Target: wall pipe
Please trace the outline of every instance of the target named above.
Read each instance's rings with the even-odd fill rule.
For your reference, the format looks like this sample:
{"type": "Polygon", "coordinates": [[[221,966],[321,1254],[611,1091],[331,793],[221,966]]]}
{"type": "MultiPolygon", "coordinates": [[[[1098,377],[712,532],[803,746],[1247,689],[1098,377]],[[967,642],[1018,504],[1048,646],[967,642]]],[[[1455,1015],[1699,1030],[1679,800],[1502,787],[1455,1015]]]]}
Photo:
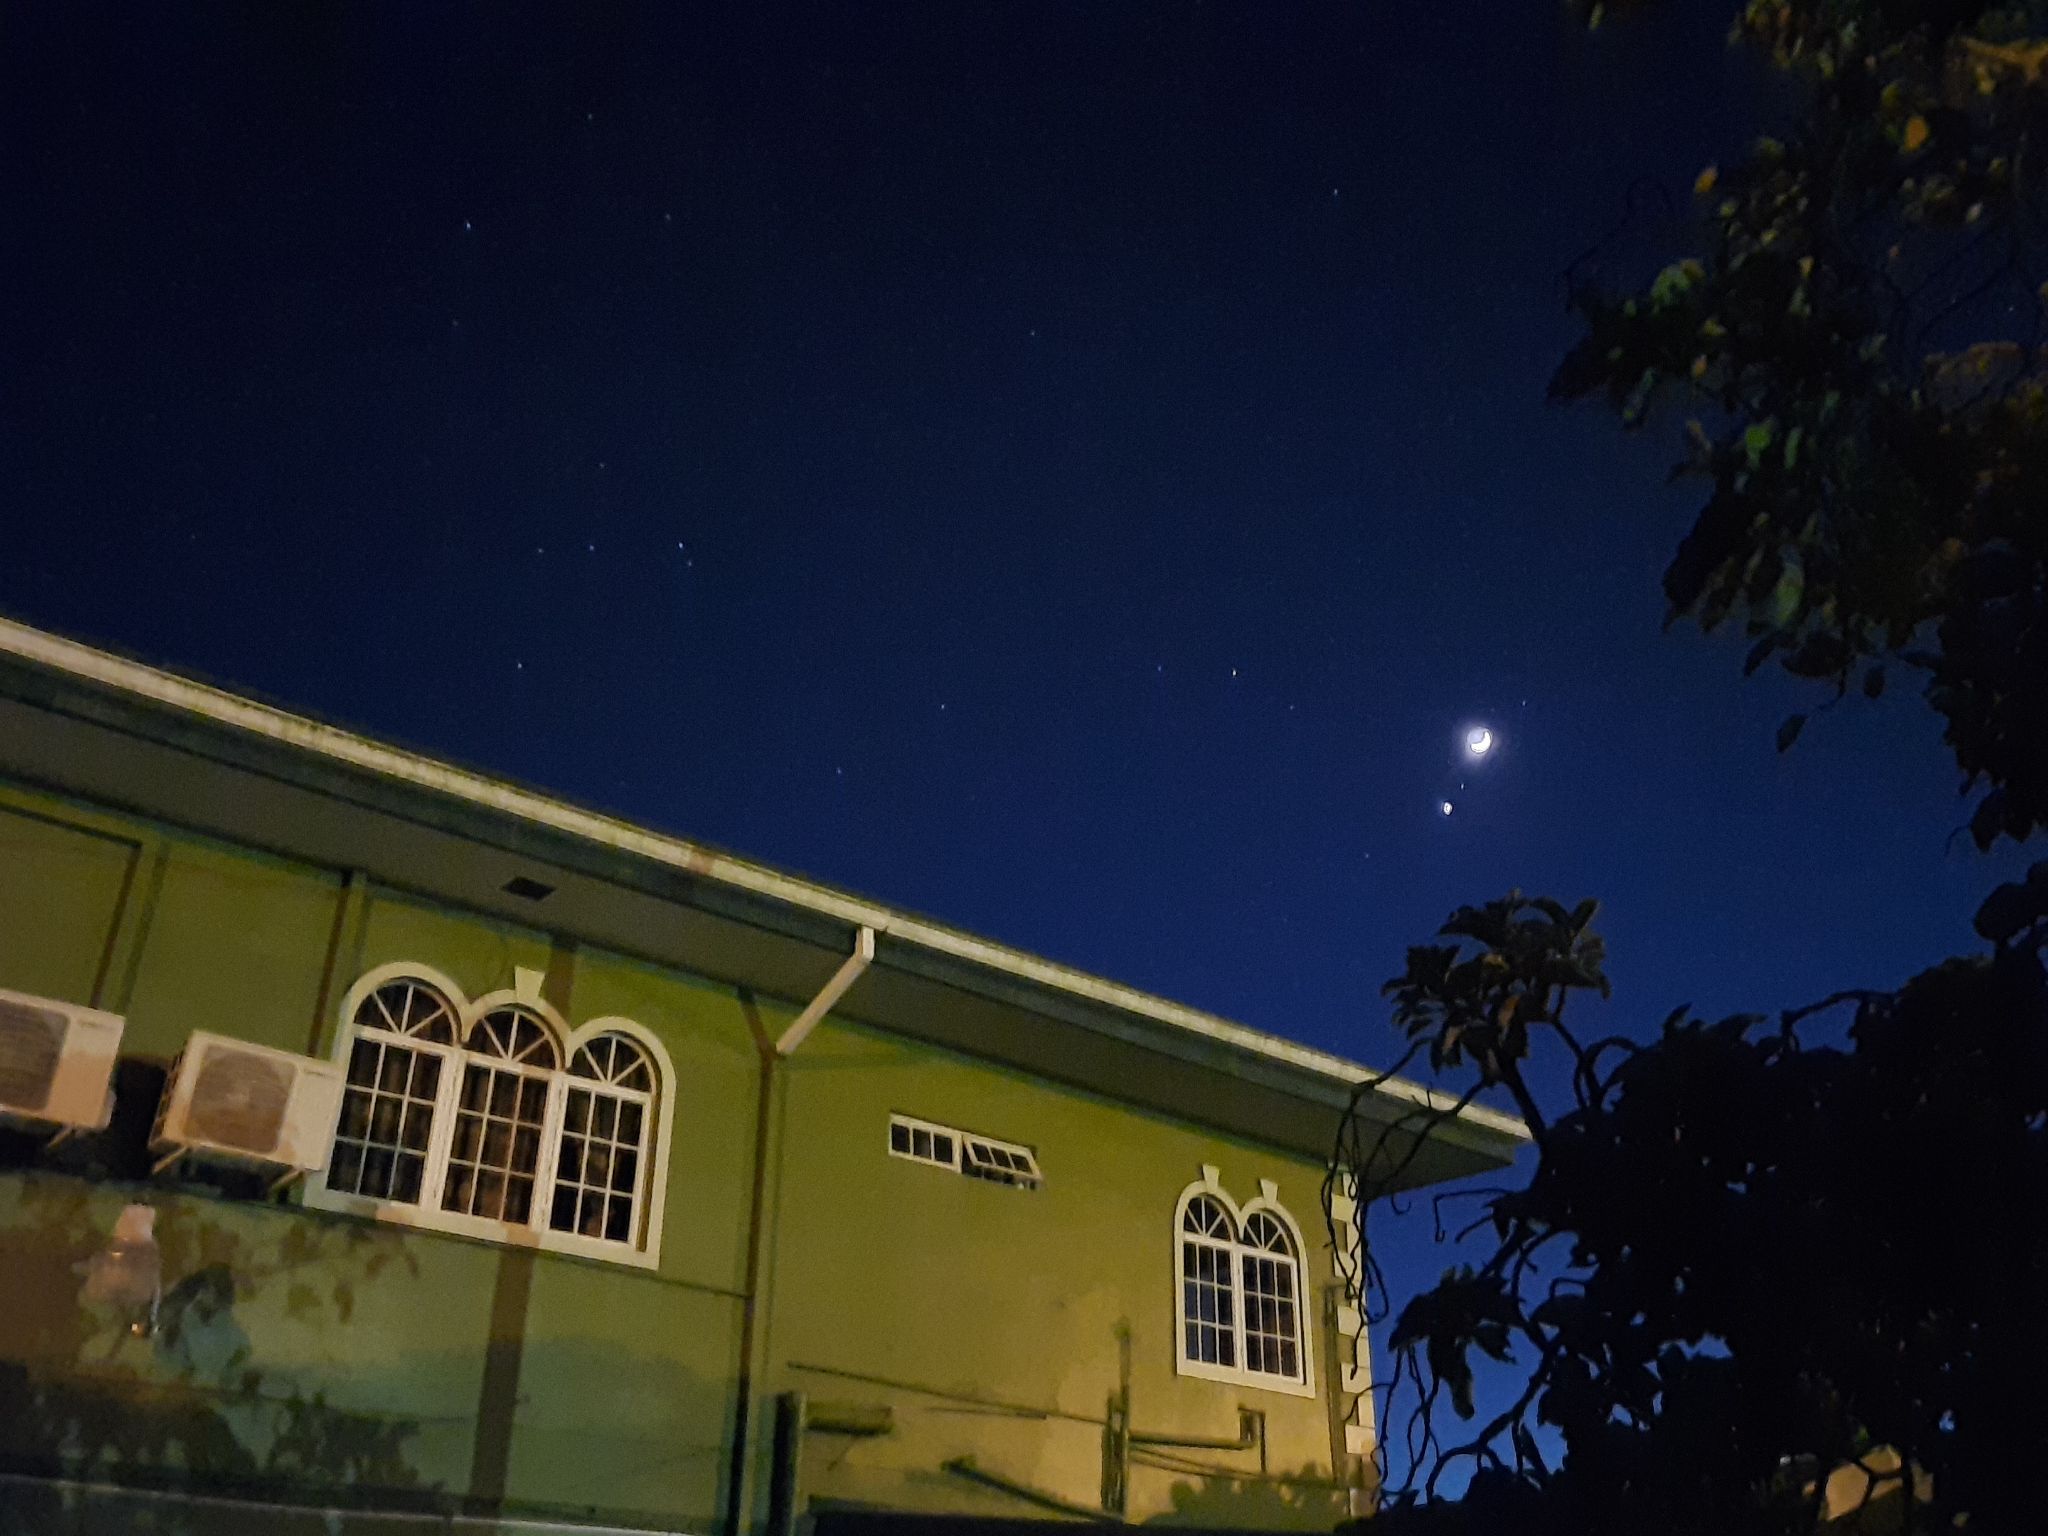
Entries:
{"type": "Polygon", "coordinates": [[[739,1344],[739,1374],[735,1387],[733,1442],[728,1467],[726,1536],[745,1536],[752,1499],[753,1384],[768,1225],[767,1194],[777,1071],[873,961],[876,941],[876,928],[862,925],[857,932],[853,951],[777,1041],[770,1041],[747,994],[741,993],[759,1059],[753,1170],[739,1344]]]}

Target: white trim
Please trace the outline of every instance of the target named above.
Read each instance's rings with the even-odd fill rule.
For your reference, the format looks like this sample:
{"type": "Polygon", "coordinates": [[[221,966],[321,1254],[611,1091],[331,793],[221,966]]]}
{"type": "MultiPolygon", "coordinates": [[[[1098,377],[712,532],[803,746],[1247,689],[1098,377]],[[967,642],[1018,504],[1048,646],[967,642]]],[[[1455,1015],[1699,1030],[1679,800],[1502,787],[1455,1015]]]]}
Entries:
{"type": "MultiPolygon", "coordinates": [[[[1185,1034],[1230,1046],[1319,1078],[1344,1092],[1376,1079],[1378,1092],[1421,1107],[1449,1110],[1456,1099],[1400,1078],[1382,1077],[1362,1065],[1295,1043],[703,847],[572,806],[0,617],[0,649],[55,670],[376,775],[457,798],[570,836],[887,935],[893,939],[1158,1022],[1185,1034]]],[[[1528,1127],[1513,1116],[1474,1103],[1458,1111],[1458,1120],[1513,1142],[1529,1141],[1528,1127]]]]}
{"type": "Polygon", "coordinates": [[[1298,1222],[1275,1198],[1277,1186],[1272,1180],[1260,1180],[1261,1195],[1240,1208],[1221,1185],[1218,1167],[1204,1164],[1199,1179],[1182,1190],[1172,1213],[1170,1271],[1174,1292],[1174,1374],[1300,1397],[1315,1397],[1313,1322],[1307,1296],[1307,1252],[1298,1222]],[[1279,1220],[1294,1246],[1297,1355],[1303,1374],[1295,1379],[1245,1368],[1243,1257],[1261,1252],[1247,1247],[1242,1240],[1246,1218],[1263,1212],[1279,1220]],[[1233,1240],[1226,1244],[1209,1239],[1211,1246],[1228,1249],[1236,1365],[1225,1366],[1187,1357],[1186,1283],[1183,1273],[1184,1218],[1193,1200],[1206,1196],[1220,1203],[1234,1226],[1233,1240]]]}
{"type": "Polygon", "coordinates": [[[946,1169],[976,1180],[1008,1187],[1036,1190],[1043,1186],[1044,1175],[1033,1147],[957,1127],[892,1111],[888,1124],[889,1133],[885,1145],[889,1156],[927,1166],[946,1169]],[[1020,1157],[1029,1166],[1020,1177],[1008,1178],[975,1171],[968,1149],[972,1143],[1020,1157]],[[923,1131],[948,1140],[951,1154],[948,1159],[921,1155],[913,1150],[899,1150],[895,1145],[894,1131],[899,1126],[912,1133],[923,1131]]]}
{"type": "MultiPolygon", "coordinates": [[[[453,1047],[398,1036],[403,1048],[432,1053],[443,1061],[418,1204],[399,1202],[329,1189],[326,1168],[308,1176],[301,1189],[307,1207],[506,1245],[533,1247],[652,1270],[659,1264],[676,1088],[674,1064],[659,1038],[639,1023],[617,1015],[596,1019],[572,1030],[558,1012],[528,988],[500,989],[471,1001],[447,974],[425,964],[399,960],[368,970],[343,994],[329,1056],[346,1073],[358,1032],[354,1022],[359,1006],[378,988],[398,980],[415,980],[440,992],[454,1010],[457,1042],[453,1047]],[[646,1052],[657,1079],[652,1094],[616,1089],[623,1096],[648,1104],[632,1239],[624,1243],[557,1231],[549,1225],[565,1103],[575,1050],[603,1033],[625,1035],[646,1052]],[[526,1223],[480,1217],[446,1209],[442,1204],[464,1073],[471,1060],[549,1082],[533,1194],[526,1223]],[[466,1046],[469,1031],[485,1014],[511,1008],[533,1017],[548,1033],[559,1055],[559,1066],[551,1070],[470,1053],[466,1046]]],[[[325,1134],[331,1149],[336,1127],[330,1124],[325,1134]]],[[[593,1089],[613,1092],[609,1085],[590,1083],[593,1089]]]]}

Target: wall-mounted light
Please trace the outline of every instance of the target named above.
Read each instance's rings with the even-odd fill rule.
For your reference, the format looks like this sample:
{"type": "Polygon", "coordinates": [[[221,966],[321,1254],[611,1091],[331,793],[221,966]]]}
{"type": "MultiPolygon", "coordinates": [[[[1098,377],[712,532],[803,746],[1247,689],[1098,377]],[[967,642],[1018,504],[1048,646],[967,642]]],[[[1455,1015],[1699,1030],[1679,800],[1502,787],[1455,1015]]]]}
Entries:
{"type": "Polygon", "coordinates": [[[105,1246],[75,1267],[82,1276],[81,1297],[88,1305],[107,1309],[124,1319],[129,1333],[146,1338],[155,1332],[162,1287],[162,1256],[154,1234],[155,1208],[145,1204],[131,1204],[124,1207],[105,1246]]]}

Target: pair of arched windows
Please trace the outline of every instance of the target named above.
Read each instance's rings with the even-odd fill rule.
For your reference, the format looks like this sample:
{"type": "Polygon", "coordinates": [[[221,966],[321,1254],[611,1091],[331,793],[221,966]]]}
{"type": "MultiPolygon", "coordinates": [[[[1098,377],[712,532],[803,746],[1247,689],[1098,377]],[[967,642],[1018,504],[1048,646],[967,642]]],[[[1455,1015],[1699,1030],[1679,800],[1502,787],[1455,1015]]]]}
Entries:
{"type": "Polygon", "coordinates": [[[1176,1217],[1176,1244],[1178,1252],[1177,1355],[1181,1373],[1301,1392],[1313,1390],[1299,1236],[1292,1219],[1276,1202],[1274,1186],[1264,1184],[1261,1197],[1240,1212],[1216,1183],[1215,1170],[1204,1168],[1204,1180],[1183,1193],[1176,1217]]]}
{"type": "Polygon", "coordinates": [[[627,1019],[602,1020],[571,1033],[540,999],[501,995],[466,1005],[447,980],[405,968],[388,968],[363,979],[352,992],[341,1052],[346,1081],[327,1170],[312,1190],[321,1203],[476,1235],[502,1238],[528,1228],[547,1246],[651,1256],[660,1220],[659,1164],[665,1147],[667,1064],[659,1044],[627,1019]]]}

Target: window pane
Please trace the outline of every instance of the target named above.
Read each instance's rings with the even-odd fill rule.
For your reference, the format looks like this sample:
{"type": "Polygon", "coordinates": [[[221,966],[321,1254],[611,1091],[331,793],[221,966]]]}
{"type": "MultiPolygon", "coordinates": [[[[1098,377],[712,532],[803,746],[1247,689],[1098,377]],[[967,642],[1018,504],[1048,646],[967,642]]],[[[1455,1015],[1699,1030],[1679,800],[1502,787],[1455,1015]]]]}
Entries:
{"type": "Polygon", "coordinates": [[[400,1153],[397,1158],[391,1198],[408,1203],[417,1203],[421,1192],[425,1161],[423,1156],[410,1153],[400,1153]]]}
{"type": "Polygon", "coordinates": [[[348,1092],[345,1096],[337,1128],[337,1135],[358,1139],[364,1137],[368,1125],[370,1109],[370,1096],[355,1092],[348,1092]]]}
{"type": "MultiPolygon", "coordinates": [[[[1298,1279],[1292,1258],[1275,1258],[1269,1254],[1244,1254],[1241,1267],[1245,1296],[1245,1352],[1248,1369],[1298,1380],[1300,1360],[1299,1315],[1293,1299],[1298,1279]]],[[[1271,1223],[1271,1231],[1278,1231],[1277,1223],[1271,1223]]],[[[1254,1230],[1248,1222],[1248,1236],[1254,1230]]]]}
{"type": "Polygon", "coordinates": [[[414,1102],[407,1109],[401,1135],[402,1145],[410,1151],[425,1152],[431,1127],[432,1108],[429,1104],[414,1102]]]}
{"type": "Polygon", "coordinates": [[[890,1130],[890,1144],[893,1151],[900,1153],[910,1152],[910,1128],[900,1123],[892,1123],[890,1130]]]}
{"type": "Polygon", "coordinates": [[[377,1044],[359,1038],[352,1047],[348,1076],[348,1083],[359,1085],[370,1085],[375,1079],[380,1048],[377,1044]]]}
{"type": "Polygon", "coordinates": [[[432,1127],[433,1096],[412,1093],[416,1059],[428,1056],[393,1040],[358,1039],[351,1047],[349,1077],[337,1123],[327,1179],[328,1188],[347,1193],[409,1202],[418,1199],[418,1186],[394,1155],[401,1149],[423,1150],[432,1127]]]}
{"type": "Polygon", "coordinates": [[[468,1214],[525,1224],[532,1216],[533,1177],[538,1173],[541,1124],[545,1103],[545,1081],[473,1060],[464,1067],[463,1101],[492,1106],[488,1118],[469,1111],[460,1114],[451,1147],[448,1184],[442,1201],[444,1208],[468,1214]]]}

